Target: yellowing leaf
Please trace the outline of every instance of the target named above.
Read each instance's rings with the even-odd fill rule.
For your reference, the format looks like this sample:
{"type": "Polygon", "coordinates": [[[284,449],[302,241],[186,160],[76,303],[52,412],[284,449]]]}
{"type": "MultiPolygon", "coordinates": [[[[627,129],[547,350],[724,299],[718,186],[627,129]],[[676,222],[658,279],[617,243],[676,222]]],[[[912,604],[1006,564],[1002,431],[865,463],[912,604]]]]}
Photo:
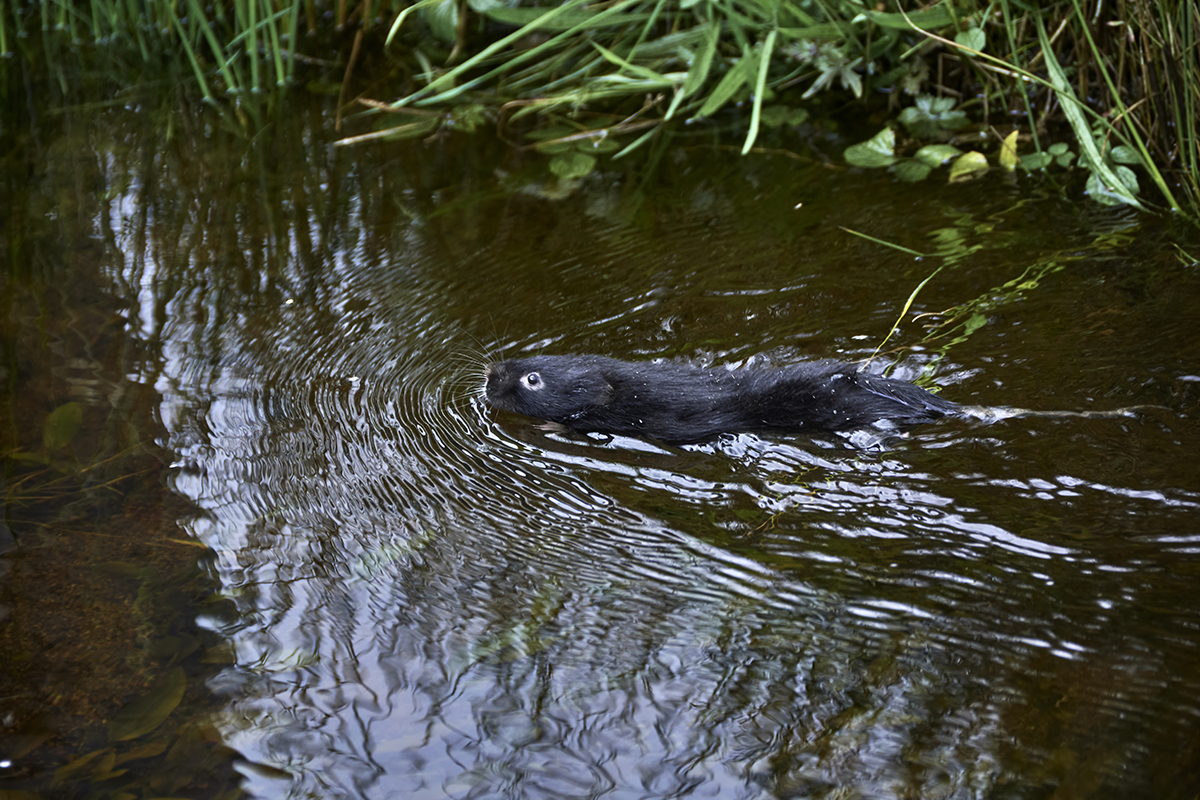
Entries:
{"type": "Polygon", "coordinates": [[[951,167],[949,178],[950,183],[970,180],[986,172],[989,168],[988,161],[984,155],[975,151],[971,151],[958,158],[951,167]]]}
{"type": "Polygon", "coordinates": [[[1005,169],[1011,171],[1015,169],[1019,160],[1017,152],[1017,148],[1018,130],[1013,130],[1004,140],[1002,144],[1000,156],[1000,165],[1005,169]]]}

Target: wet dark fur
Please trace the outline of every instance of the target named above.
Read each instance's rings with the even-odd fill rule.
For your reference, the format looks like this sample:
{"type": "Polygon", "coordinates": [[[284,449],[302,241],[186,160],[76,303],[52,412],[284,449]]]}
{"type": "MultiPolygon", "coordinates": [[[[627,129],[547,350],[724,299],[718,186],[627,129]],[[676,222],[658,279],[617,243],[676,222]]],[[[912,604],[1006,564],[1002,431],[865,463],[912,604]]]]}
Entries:
{"type": "Polygon", "coordinates": [[[929,422],[959,409],[958,404],[942,399],[910,383],[861,372],[855,365],[831,361],[810,362],[779,368],[705,368],[679,363],[627,362],[600,356],[540,356],[494,363],[486,368],[485,399],[494,407],[561,424],[576,431],[652,437],[671,442],[689,442],[737,431],[842,431],[885,421],[900,425],[929,422]]]}

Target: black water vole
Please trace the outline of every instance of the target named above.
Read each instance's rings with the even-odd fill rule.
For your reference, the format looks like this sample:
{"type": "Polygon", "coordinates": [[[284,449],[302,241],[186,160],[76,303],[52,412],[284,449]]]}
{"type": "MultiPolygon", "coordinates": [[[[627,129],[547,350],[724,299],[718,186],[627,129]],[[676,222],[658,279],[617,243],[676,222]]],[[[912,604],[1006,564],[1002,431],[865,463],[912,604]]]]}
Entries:
{"type": "Polygon", "coordinates": [[[493,363],[486,368],[485,397],[493,407],[560,424],[576,431],[651,437],[670,442],[693,442],[724,433],[744,431],[842,431],[885,421],[901,425],[928,422],[958,410],[959,406],[907,382],[861,372],[855,365],[833,361],[810,362],[778,368],[706,368],[680,363],[628,362],[601,356],[579,355],[575,356],[539,356],[493,363]]]}

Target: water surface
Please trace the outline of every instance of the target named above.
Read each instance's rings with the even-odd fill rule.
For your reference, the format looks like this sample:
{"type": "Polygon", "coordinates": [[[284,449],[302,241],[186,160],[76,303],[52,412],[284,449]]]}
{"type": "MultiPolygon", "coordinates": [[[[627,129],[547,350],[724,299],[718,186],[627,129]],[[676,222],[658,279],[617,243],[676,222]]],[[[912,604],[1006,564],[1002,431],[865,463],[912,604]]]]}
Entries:
{"type": "MultiPolygon", "coordinates": [[[[547,184],[542,156],[464,137],[336,150],[318,109],[248,142],[213,125],[166,139],[126,109],[41,122],[5,168],[10,448],[39,449],[46,415],[74,397],[83,420],[69,447],[84,462],[119,450],[163,459],[160,519],[107,507],[80,515],[118,539],[172,541],[174,569],[193,565],[194,595],[173,596],[108,669],[123,682],[75,731],[30,710],[56,687],[24,684],[10,696],[14,732],[50,724],[54,732],[23,752],[12,787],[36,792],[161,791],[153,765],[114,776],[86,764],[51,789],[53,770],[93,751],[124,760],[136,747],[208,736],[189,789],[193,797],[240,789],[251,797],[947,797],[1190,797],[1200,790],[1200,476],[1197,471],[1200,292],[1195,243],[1152,216],[1094,206],[1039,179],[992,176],[965,186],[910,185],[828,164],[796,133],[780,143],[803,157],[739,156],[697,143],[609,168],[570,191],[547,184]],[[946,420],[892,437],[733,435],[694,445],[548,432],[531,420],[489,411],[479,397],[483,363],[501,355],[584,352],[726,364],[869,358],[903,317],[871,368],[918,380],[959,403],[1078,410],[1160,405],[1125,419],[946,420]],[[178,670],[188,690],[159,727],[125,739],[101,723],[178,670]],[[850,229],[927,254],[919,259],[843,230],[850,229]],[[151,658],[149,639],[187,640],[151,658]],[[940,268],[904,315],[912,290],[940,268]]],[[[32,608],[39,560],[66,552],[54,535],[11,510],[11,609],[32,608]]],[[[72,555],[82,570],[120,558],[100,545],[72,555]]],[[[33,620],[10,612],[8,647],[33,620]]]]}

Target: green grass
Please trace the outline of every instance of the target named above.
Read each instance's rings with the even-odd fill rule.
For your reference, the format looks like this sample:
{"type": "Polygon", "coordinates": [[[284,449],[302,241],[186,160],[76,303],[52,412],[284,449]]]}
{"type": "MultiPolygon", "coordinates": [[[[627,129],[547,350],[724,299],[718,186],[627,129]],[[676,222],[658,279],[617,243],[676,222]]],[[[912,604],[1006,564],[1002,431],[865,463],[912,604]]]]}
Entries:
{"type": "MultiPolygon", "coordinates": [[[[755,148],[764,128],[803,111],[816,116],[860,106],[864,115],[886,109],[896,138],[888,167],[910,177],[929,173],[909,157],[928,145],[956,145],[964,132],[987,134],[992,152],[1015,130],[1023,158],[1001,160],[1014,168],[1057,170],[1071,164],[1089,171],[1089,194],[1103,203],[1158,204],[1196,216],[1200,203],[1200,20],[1190,0],[1032,3],[1009,0],[878,4],[836,0],[582,0],[535,6],[524,0],[383,0],[227,0],[211,4],[193,0],[0,0],[0,53],[29,58],[38,36],[80,53],[120,50],[149,67],[166,58],[182,62],[193,77],[195,94],[222,110],[304,85],[316,69],[340,82],[353,141],[363,141],[361,115],[387,135],[380,106],[437,112],[445,123],[486,114],[508,121],[536,115],[543,126],[566,126],[574,133],[621,137],[620,154],[651,142],[662,127],[713,119],[736,130],[743,154],[755,148]],[[398,69],[398,76],[368,94],[376,109],[352,103],[362,83],[382,71],[398,69]],[[613,123],[636,114],[637,132],[613,123]],[[1148,181],[1157,191],[1149,197],[1139,184],[1148,181]],[[305,66],[317,59],[336,68],[305,66]]],[[[399,115],[396,135],[429,131],[399,115]]],[[[969,169],[990,163],[984,151],[969,169]]]]}

